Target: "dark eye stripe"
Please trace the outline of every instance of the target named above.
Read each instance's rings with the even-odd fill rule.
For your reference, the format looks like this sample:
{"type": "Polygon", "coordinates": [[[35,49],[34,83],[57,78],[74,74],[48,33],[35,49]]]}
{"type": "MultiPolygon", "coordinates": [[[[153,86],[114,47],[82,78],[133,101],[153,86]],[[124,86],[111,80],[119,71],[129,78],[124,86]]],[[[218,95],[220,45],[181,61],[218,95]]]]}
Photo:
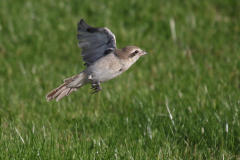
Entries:
{"type": "Polygon", "coordinates": [[[131,58],[135,56],[137,54],[134,52],[130,54],[129,57],[131,58]]]}
{"type": "Polygon", "coordinates": [[[128,56],[131,58],[133,57],[138,53],[140,53],[138,52],[140,51],[136,50],[128,56]]]}

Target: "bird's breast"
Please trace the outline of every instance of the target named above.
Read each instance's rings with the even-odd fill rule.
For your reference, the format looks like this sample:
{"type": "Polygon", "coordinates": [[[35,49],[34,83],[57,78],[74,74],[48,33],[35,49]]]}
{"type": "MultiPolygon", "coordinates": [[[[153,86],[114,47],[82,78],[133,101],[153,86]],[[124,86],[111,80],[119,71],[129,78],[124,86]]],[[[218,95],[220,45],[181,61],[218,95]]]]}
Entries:
{"type": "Polygon", "coordinates": [[[123,71],[123,66],[121,60],[114,54],[109,54],[99,59],[89,66],[84,72],[91,76],[93,80],[101,82],[104,82],[116,77],[116,76],[120,75],[123,71]]]}

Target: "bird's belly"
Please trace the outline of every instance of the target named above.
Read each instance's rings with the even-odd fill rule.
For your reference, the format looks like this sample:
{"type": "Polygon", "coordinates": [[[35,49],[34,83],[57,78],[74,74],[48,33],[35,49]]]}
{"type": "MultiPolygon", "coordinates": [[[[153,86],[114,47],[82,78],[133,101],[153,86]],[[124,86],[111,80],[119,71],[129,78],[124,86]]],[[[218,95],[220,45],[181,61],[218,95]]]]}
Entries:
{"type": "Polygon", "coordinates": [[[121,71],[114,71],[116,72],[109,70],[105,70],[103,71],[93,72],[92,77],[93,80],[103,83],[101,82],[105,82],[109,80],[114,78],[122,73],[121,71]]]}

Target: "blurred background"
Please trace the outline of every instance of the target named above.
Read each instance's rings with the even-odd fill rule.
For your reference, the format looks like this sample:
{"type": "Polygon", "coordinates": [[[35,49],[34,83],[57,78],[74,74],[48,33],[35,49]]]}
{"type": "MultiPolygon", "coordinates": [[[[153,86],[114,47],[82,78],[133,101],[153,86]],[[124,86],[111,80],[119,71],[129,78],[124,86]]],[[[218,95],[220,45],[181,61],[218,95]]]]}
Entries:
{"type": "Polygon", "coordinates": [[[173,1],[157,0],[148,1],[138,0],[121,1],[93,0],[68,0],[64,1],[48,0],[31,1],[25,0],[16,1],[8,0],[0,0],[0,115],[1,135],[0,158],[5,159],[31,159],[35,157],[47,159],[153,159],[186,159],[195,157],[197,159],[218,159],[222,158],[239,159],[240,139],[240,116],[239,112],[240,100],[240,49],[239,43],[240,29],[240,1],[235,0],[223,1],[197,0],[173,1]],[[45,98],[48,92],[62,84],[63,80],[81,72],[85,67],[80,55],[81,49],[77,47],[76,31],[78,21],[82,18],[93,27],[107,27],[115,34],[118,48],[122,48],[129,45],[135,45],[147,51],[148,55],[140,58],[127,72],[112,80],[101,85],[104,90],[91,96],[91,85],[85,86],[59,102],[52,101],[48,103],[45,98]]]}

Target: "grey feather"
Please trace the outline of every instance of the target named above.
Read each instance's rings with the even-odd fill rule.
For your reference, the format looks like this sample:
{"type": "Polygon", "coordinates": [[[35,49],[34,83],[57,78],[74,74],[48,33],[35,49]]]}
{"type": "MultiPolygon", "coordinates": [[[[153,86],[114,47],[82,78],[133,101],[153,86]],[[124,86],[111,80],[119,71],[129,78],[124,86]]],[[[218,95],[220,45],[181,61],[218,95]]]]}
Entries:
{"type": "Polygon", "coordinates": [[[116,42],[114,34],[108,29],[106,28],[99,28],[91,27],[90,25],[86,24],[84,20],[82,19],[81,19],[78,24],[77,33],[77,39],[79,40],[78,45],[82,50],[81,54],[84,61],[89,64],[93,63],[93,62],[102,57],[106,55],[106,53],[110,53],[108,51],[110,50],[114,52],[116,48],[116,42]]]}
{"type": "Polygon", "coordinates": [[[89,28],[94,28],[90,26],[91,25],[86,24],[84,20],[82,19],[81,19],[78,24],[78,26],[82,26],[81,27],[86,29],[89,28]]]}

